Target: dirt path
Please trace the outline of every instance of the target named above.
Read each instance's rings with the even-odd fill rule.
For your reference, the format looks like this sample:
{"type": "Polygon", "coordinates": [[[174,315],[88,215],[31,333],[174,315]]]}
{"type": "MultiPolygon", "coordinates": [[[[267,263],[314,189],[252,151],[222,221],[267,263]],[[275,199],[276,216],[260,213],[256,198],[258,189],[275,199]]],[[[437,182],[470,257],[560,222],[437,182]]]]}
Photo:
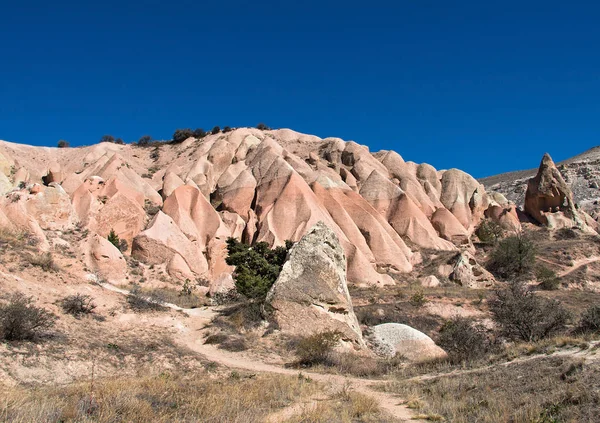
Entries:
{"type": "MultiPolygon", "coordinates": [[[[174,341],[202,355],[211,361],[229,368],[257,372],[296,376],[300,373],[327,386],[333,391],[340,391],[344,389],[349,389],[375,399],[383,411],[401,422],[417,422],[421,420],[413,420],[413,413],[403,404],[403,400],[392,393],[380,391],[374,385],[379,385],[386,382],[382,380],[374,380],[345,376],[294,370],[256,360],[248,357],[242,353],[232,353],[204,343],[201,332],[212,320],[218,313],[213,307],[204,307],[192,309],[185,309],[173,304],[165,303],[161,305],[171,309],[183,312],[192,318],[186,319],[175,335],[174,341]]],[[[319,399],[310,399],[307,403],[297,404],[280,411],[274,418],[273,423],[292,417],[296,413],[301,413],[303,405],[310,406],[319,399]]],[[[108,283],[101,283],[103,288],[125,295],[130,292],[108,283]]]]}
{"type": "Polygon", "coordinates": [[[584,266],[594,262],[600,261],[600,257],[596,256],[591,256],[593,257],[590,257],[574,261],[574,265],[563,271],[558,274],[559,277],[564,277],[584,266]]]}

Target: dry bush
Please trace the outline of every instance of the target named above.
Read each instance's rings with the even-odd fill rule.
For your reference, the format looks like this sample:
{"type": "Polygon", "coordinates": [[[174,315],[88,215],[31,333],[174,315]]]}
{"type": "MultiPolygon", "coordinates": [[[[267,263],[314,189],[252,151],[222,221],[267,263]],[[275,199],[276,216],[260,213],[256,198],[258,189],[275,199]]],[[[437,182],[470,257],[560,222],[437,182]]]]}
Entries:
{"type": "Polygon", "coordinates": [[[210,335],[205,339],[204,344],[214,345],[218,345],[218,348],[233,352],[246,351],[249,347],[248,343],[245,337],[238,335],[232,335],[224,333],[219,333],[210,335]]]}
{"type": "Polygon", "coordinates": [[[496,246],[491,254],[491,258],[487,266],[494,275],[505,279],[525,277],[533,271],[537,253],[535,244],[530,240],[521,235],[517,236],[511,236],[501,240],[496,246]]]}
{"type": "Polygon", "coordinates": [[[21,293],[15,293],[10,298],[7,304],[0,306],[0,339],[11,341],[29,340],[33,340],[42,333],[53,326],[56,320],[55,316],[44,308],[35,306],[31,297],[27,297],[21,293]]]}
{"type": "Polygon", "coordinates": [[[327,331],[315,334],[299,339],[295,348],[295,352],[298,358],[298,365],[311,366],[319,364],[326,364],[339,340],[340,340],[341,334],[336,331],[327,331]]]}
{"type": "Polygon", "coordinates": [[[35,423],[58,422],[71,423],[88,422],[103,423],[124,422],[133,423],[214,422],[263,423],[271,413],[320,391],[320,386],[306,378],[274,375],[260,375],[248,379],[240,375],[226,379],[216,380],[195,375],[189,378],[178,375],[161,374],[157,376],[130,378],[115,378],[95,381],[93,387],[88,383],[80,383],[64,386],[32,389],[14,388],[5,392],[0,403],[0,416],[3,421],[35,423]]]}
{"type": "Polygon", "coordinates": [[[344,375],[351,375],[363,378],[384,376],[396,370],[406,362],[401,355],[390,359],[377,358],[355,354],[348,352],[343,353],[337,352],[332,352],[323,364],[327,367],[336,371],[344,375]]]}
{"type": "Polygon", "coordinates": [[[76,317],[80,317],[81,315],[88,314],[92,313],[96,306],[93,302],[93,299],[88,295],[83,295],[78,293],[78,294],[68,296],[64,298],[60,301],[60,305],[65,313],[70,314],[76,317]]]}
{"type": "Polygon", "coordinates": [[[560,285],[560,279],[556,273],[552,270],[545,266],[540,266],[535,270],[536,279],[539,283],[539,287],[544,290],[550,291],[558,289],[560,285]]]}
{"type": "Polygon", "coordinates": [[[240,333],[254,329],[260,326],[263,322],[262,308],[261,304],[254,302],[247,302],[235,305],[224,309],[220,311],[220,315],[215,318],[212,323],[217,327],[236,333],[240,333]]]}
{"type": "Polygon", "coordinates": [[[492,351],[492,343],[486,334],[486,330],[480,325],[475,324],[472,320],[462,317],[455,317],[444,324],[441,329],[436,343],[447,352],[451,362],[458,363],[482,359],[492,351]]]}
{"type": "Polygon", "coordinates": [[[583,333],[600,333],[600,305],[592,305],[585,310],[582,314],[580,320],[576,329],[576,331],[583,333]]]}
{"type": "Polygon", "coordinates": [[[522,283],[516,281],[508,284],[506,288],[497,290],[494,297],[488,301],[495,322],[499,324],[503,335],[510,339],[516,340],[535,341],[552,336],[564,330],[571,316],[569,312],[557,301],[537,296],[522,283]]]}
{"type": "Polygon", "coordinates": [[[27,262],[32,265],[39,267],[43,270],[48,272],[53,271],[51,272],[56,272],[60,270],[59,266],[55,263],[53,257],[51,253],[47,252],[48,253],[34,254],[28,254],[26,257],[27,262]]]}
{"type": "Polygon", "coordinates": [[[134,289],[130,291],[126,298],[128,304],[132,310],[137,312],[160,311],[164,311],[167,309],[163,305],[165,301],[162,297],[155,292],[146,293],[142,292],[139,288],[135,287],[134,289]]]}

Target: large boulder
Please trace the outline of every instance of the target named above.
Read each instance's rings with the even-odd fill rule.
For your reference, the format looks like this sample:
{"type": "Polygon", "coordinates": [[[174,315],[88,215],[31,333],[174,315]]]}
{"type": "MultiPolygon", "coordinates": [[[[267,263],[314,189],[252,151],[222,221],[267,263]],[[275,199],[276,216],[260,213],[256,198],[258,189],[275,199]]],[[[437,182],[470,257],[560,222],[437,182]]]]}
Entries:
{"type": "Polygon", "coordinates": [[[123,280],[127,272],[127,264],[119,249],[105,238],[95,233],[88,242],[88,265],[103,277],[109,280],[123,280]]]}
{"type": "Polygon", "coordinates": [[[493,275],[477,262],[474,256],[470,252],[464,251],[455,256],[453,260],[453,266],[452,271],[449,276],[450,280],[462,286],[472,288],[488,288],[494,285],[495,281],[493,275]]]}
{"type": "Polygon", "coordinates": [[[447,355],[445,351],[435,344],[431,338],[419,331],[407,325],[395,323],[385,323],[370,328],[367,339],[376,354],[390,359],[396,355],[400,355],[411,361],[427,361],[446,357],[447,355]]]}
{"type": "Polygon", "coordinates": [[[357,347],[361,348],[365,346],[357,318],[354,313],[346,282],[346,260],[343,250],[335,233],[322,222],[318,222],[299,242],[292,247],[288,260],[284,265],[279,277],[267,295],[265,306],[270,316],[270,320],[278,326],[282,332],[290,335],[305,336],[326,331],[340,331],[343,340],[351,342],[357,347]]]}

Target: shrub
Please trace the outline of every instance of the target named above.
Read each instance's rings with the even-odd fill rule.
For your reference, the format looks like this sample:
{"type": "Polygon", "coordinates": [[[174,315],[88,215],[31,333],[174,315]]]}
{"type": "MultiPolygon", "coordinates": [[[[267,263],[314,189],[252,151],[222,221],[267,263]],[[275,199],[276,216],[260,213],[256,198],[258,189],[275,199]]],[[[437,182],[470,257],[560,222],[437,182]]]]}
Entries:
{"type": "Polygon", "coordinates": [[[180,143],[193,136],[194,136],[194,134],[191,129],[187,128],[185,129],[177,129],[174,133],[172,139],[173,143],[180,143]]]}
{"type": "Polygon", "coordinates": [[[330,357],[341,336],[340,332],[334,331],[327,331],[305,337],[299,340],[296,346],[296,354],[298,358],[298,364],[306,366],[310,366],[318,364],[325,364],[330,357]]]}
{"type": "Polygon", "coordinates": [[[140,137],[137,143],[140,146],[147,146],[152,141],[152,137],[149,135],[145,135],[141,137],[140,137]]]}
{"type": "Polygon", "coordinates": [[[533,269],[536,258],[536,249],[533,242],[521,236],[511,236],[500,241],[492,251],[491,258],[488,264],[488,269],[497,276],[507,279],[507,278],[522,277],[530,274],[533,269]]]}
{"type": "Polygon", "coordinates": [[[412,295],[410,299],[410,304],[418,308],[423,307],[428,301],[424,294],[422,290],[419,290],[412,295]]]}
{"type": "Polygon", "coordinates": [[[600,305],[592,305],[583,312],[577,327],[577,332],[590,333],[600,333],[600,305]]]}
{"type": "Polygon", "coordinates": [[[518,339],[530,342],[542,339],[563,331],[570,318],[570,313],[564,309],[561,303],[557,301],[537,296],[520,281],[512,281],[506,288],[497,290],[494,297],[488,303],[494,319],[499,325],[504,336],[510,339],[518,339]]]}
{"type": "Polygon", "coordinates": [[[27,260],[31,265],[39,267],[43,270],[48,272],[53,271],[58,271],[59,269],[58,265],[54,262],[53,257],[51,253],[47,252],[48,253],[44,253],[37,255],[29,255],[27,260]]]}
{"type": "Polygon", "coordinates": [[[100,140],[101,143],[104,142],[114,143],[115,141],[115,140],[114,136],[110,135],[103,135],[100,140]]]}
{"type": "Polygon", "coordinates": [[[198,128],[193,131],[193,135],[194,137],[199,139],[204,138],[207,134],[205,130],[201,128],[198,128]]]}
{"type": "Polygon", "coordinates": [[[552,270],[545,266],[539,266],[536,270],[536,278],[539,283],[540,288],[544,290],[556,290],[560,285],[560,279],[556,273],[552,270]]]}
{"type": "Polygon", "coordinates": [[[113,244],[118,250],[120,246],[120,241],[119,236],[115,233],[113,229],[112,228],[107,238],[109,242],[113,244]]]}
{"type": "Polygon", "coordinates": [[[488,219],[484,219],[481,223],[477,229],[476,234],[479,239],[482,243],[489,244],[495,244],[502,238],[504,234],[504,230],[498,223],[488,219]]]}
{"type": "Polygon", "coordinates": [[[116,138],[114,141],[115,144],[124,145],[125,143],[123,139],[121,138],[116,138]]]}
{"type": "Polygon", "coordinates": [[[257,124],[256,128],[260,130],[270,130],[270,128],[265,124],[261,122],[262,123],[257,124]]]}
{"type": "Polygon", "coordinates": [[[93,302],[92,298],[88,295],[77,294],[71,295],[64,298],[60,301],[60,305],[65,313],[70,314],[76,317],[79,317],[84,314],[88,314],[92,313],[96,306],[93,302]]]}
{"type": "Polygon", "coordinates": [[[62,139],[58,141],[57,146],[59,148],[67,148],[71,145],[67,141],[62,139]]]}
{"type": "Polygon", "coordinates": [[[223,133],[227,133],[232,131],[232,128],[228,126],[225,126],[222,131],[223,133]]]}
{"type": "Polygon", "coordinates": [[[217,133],[221,132],[221,130],[219,126],[216,126],[211,130],[211,134],[219,134],[217,133]]]}
{"type": "Polygon", "coordinates": [[[156,311],[161,311],[165,310],[163,298],[156,293],[144,294],[140,292],[139,288],[135,287],[126,297],[127,302],[132,310],[139,312],[156,311]]]}
{"type": "Polygon", "coordinates": [[[157,146],[152,152],[151,151],[150,157],[152,160],[157,161],[160,157],[160,151],[157,146]]]}
{"type": "Polygon", "coordinates": [[[455,363],[478,359],[483,357],[491,350],[491,343],[485,332],[485,328],[480,325],[476,325],[469,319],[462,317],[455,317],[444,324],[440,330],[437,344],[447,352],[451,361],[455,363]]]}
{"type": "Polygon", "coordinates": [[[269,290],[276,280],[287,257],[287,253],[293,244],[291,241],[286,241],[285,247],[281,246],[271,250],[266,242],[259,242],[252,247],[233,238],[228,238],[227,243],[228,256],[225,263],[236,267],[233,275],[237,291],[241,294],[250,299],[262,301],[264,300],[269,290]]]}
{"type": "Polygon", "coordinates": [[[122,252],[124,252],[128,250],[128,244],[127,240],[123,239],[120,239],[119,242],[118,249],[122,252]]]}
{"type": "Polygon", "coordinates": [[[0,338],[8,341],[29,340],[35,339],[39,334],[53,326],[55,322],[55,316],[44,308],[36,307],[33,303],[33,298],[27,297],[21,293],[14,293],[7,304],[0,306],[0,338]]]}

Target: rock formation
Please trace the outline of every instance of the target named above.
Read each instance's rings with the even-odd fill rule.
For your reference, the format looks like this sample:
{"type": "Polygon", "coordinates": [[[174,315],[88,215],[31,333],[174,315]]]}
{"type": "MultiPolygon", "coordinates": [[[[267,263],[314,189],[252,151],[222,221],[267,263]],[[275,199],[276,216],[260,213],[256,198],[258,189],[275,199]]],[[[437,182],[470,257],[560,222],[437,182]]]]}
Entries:
{"type": "Polygon", "coordinates": [[[547,152],[543,157],[536,176],[528,181],[524,209],[529,215],[539,223],[547,226],[552,229],[558,229],[564,227],[578,227],[583,230],[591,230],[586,223],[586,217],[583,212],[578,210],[573,199],[573,194],[557,167],[547,152]]]}
{"type": "Polygon", "coordinates": [[[300,241],[293,246],[277,280],[269,292],[266,300],[265,307],[273,323],[285,334],[304,336],[325,331],[340,331],[343,341],[349,341],[358,347],[364,347],[361,329],[354,313],[346,282],[346,260],[343,250],[335,233],[322,222],[318,222],[300,241]]]}

